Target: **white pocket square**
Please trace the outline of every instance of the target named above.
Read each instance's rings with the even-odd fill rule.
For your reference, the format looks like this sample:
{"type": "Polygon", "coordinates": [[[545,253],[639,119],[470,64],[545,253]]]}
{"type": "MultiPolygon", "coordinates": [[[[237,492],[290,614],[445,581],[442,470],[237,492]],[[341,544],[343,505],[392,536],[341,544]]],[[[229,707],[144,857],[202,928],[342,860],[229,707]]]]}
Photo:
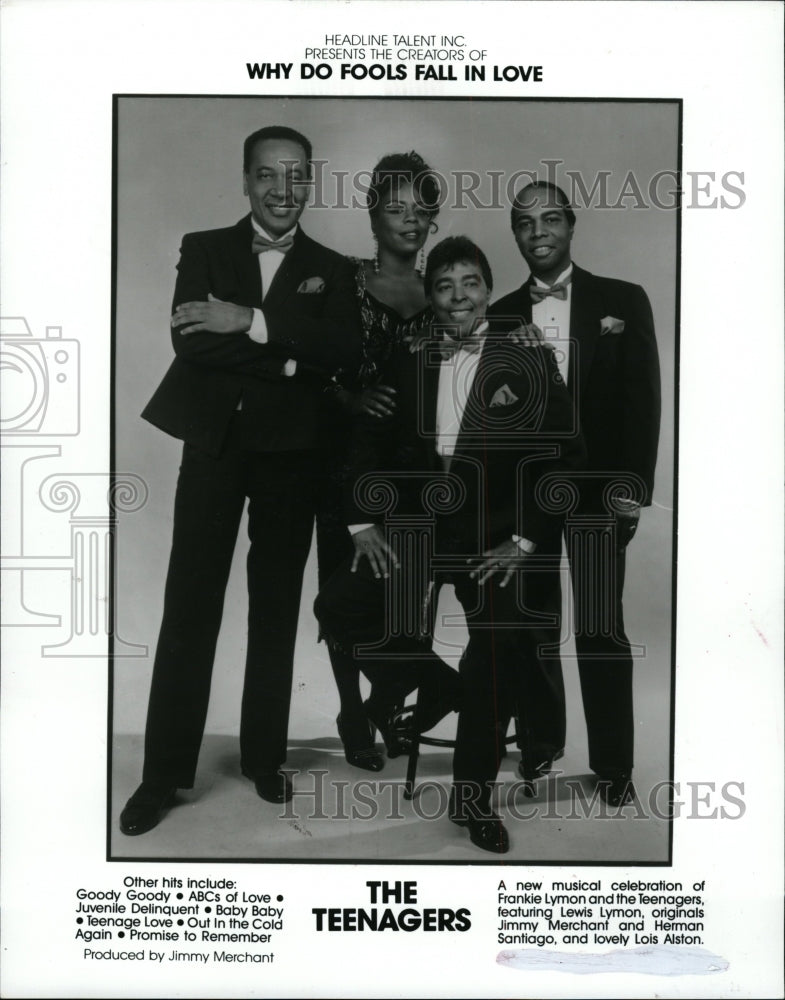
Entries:
{"type": "Polygon", "coordinates": [[[490,407],[507,406],[517,402],[518,398],[506,383],[495,392],[490,402],[490,407]]]}
{"type": "Polygon", "coordinates": [[[601,330],[599,335],[604,336],[608,334],[619,335],[625,330],[625,323],[623,320],[610,316],[605,316],[600,321],[601,330]]]}
{"type": "Polygon", "coordinates": [[[324,291],[325,287],[325,283],[324,279],[318,276],[314,276],[306,279],[300,284],[297,290],[297,294],[315,294],[324,291]]]}

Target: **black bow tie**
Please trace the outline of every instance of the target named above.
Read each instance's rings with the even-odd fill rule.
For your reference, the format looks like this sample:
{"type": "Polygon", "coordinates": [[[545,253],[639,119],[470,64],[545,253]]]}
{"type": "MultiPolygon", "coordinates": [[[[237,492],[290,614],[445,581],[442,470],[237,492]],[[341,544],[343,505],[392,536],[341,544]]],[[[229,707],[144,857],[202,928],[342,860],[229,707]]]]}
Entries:
{"type": "Polygon", "coordinates": [[[439,347],[442,360],[448,360],[454,356],[458,351],[462,350],[468,353],[477,353],[481,350],[483,342],[483,338],[472,337],[462,341],[458,341],[446,338],[441,341],[439,347]]]}
{"type": "Polygon", "coordinates": [[[293,244],[293,236],[290,234],[276,241],[272,241],[255,231],[253,238],[252,245],[252,252],[257,254],[275,250],[285,254],[290,249],[293,244]]]}
{"type": "Polygon", "coordinates": [[[549,287],[543,287],[532,283],[530,286],[530,295],[533,303],[538,303],[542,301],[547,297],[552,296],[565,301],[567,297],[567,286],[571,280],[568,277],[565,281],[557,283],[549,287]]]}

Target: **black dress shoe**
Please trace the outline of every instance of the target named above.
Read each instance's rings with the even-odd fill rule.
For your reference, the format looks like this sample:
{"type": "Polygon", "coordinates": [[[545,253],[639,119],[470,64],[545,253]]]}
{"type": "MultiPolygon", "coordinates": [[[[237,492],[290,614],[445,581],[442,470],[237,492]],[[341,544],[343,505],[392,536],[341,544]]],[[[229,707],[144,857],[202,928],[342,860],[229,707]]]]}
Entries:
{"type": "Polygon", "coordinates": [[[372,704],[370,699],[364,703],[365,710],[370,722],[380,733],[384,742],[388,758],[393,759],[409,753],[412,746],[412,733],[410,723],[400,718],[401,713],[395,705],[388,711],[372,704]]]}
{"type": "Polygon", "coordinates": [[[166,808],[172,803],[177,787],[147,781],[143,781],[127,802],[120,816],[119,823],[121,832],[130,836],[140,835],[154,828],[160,821],[166,808]]]}
{"type": "Polygon", "coordinates": [[[637,796],[629,773],[615,776],[599,776],[598,787],[602,799],[610,808],[620,808],[635,801],[637,796]]]}
{"type": "Polygon", "coordinates": [[[263,799],[272,803],[283,803],[291,800],[293,793],[292,785],[288,776],[281,771],[265,772],[253,775],[244,769],[241,770],[244,775],[254,782],[257,794],[263,799]]]}
{"type": "Polygon", "coordinates": [[[552,757],[547,757],[534,765],[530,765],[521,759],[518,764],[518,772],[521,778],[525,781],[534,781],[545,776],[552,771],[554,763],[564,757],[564,749],[560,749],[554,753],[552,757]]]}
{"type": "Polygon", "coordinates": [[[494,853],[503,854],[509,852],[509,835],[500,818],[494,814],[473,816],[469,815],[460,816],[456,815],[450,815],[451,821],[457,825],[468,829],[471,842],[482,849],[494,853]]]}
{"type": "Polygon", "coordinates": [[[481,807],[477,802],[471,802],[459,807],[456,798],[455,788],[452,789],[449,801],[448,812],[451,822],[457,825],[468,829],[471,842],[482,849],[494,853],[503,854],[509,851],[509,835],[500,818],[488,807],[481,807]]]}
{"type": "MultiPolygon", "coordinates": [[[[384,759],[382,755],[373,745],[360,748],[353,747],[343,724],[340,713],[336,720],[339,736],[343,744],[345,758],[350,765],[373,772],[380,772],[384,767],[384,759]]],[[[374,732],[372,726],[368,723],[368,737],[372,744],[374,732]]]]}

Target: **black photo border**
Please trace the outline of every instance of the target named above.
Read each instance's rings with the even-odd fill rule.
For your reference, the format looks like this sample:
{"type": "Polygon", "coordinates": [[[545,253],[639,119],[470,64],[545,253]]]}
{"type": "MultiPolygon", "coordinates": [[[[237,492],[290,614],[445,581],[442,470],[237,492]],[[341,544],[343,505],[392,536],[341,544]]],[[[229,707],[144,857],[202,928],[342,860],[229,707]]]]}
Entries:
{"type": "MultiPolygon", "coordinates": [[[[668,831],[668,853],[665,861],[551,860],[520,858],[455,860],[419,859],[252,857],[202,857],[113,855],[111,850],[114,686],[114,651],[116,616],[116,531],[112,532],[109,562],[109,619],[111,623],[108,650],[106,841],[106,861],[123,863],[230,864],[342,865],[453,866],[459,865],[496,866],[630,868],[637,867],[673,867],[673,801],[676,709],[675,698],[676,668],[679,486],[678,471],[679,454],[681,281],[683,132],[684,100],[680,97],[535,97],[410,95],[406,96],[325,94],[305,94],[267,94],[263,96],[280,100],[317,102],[323,100],[371,102],[377,101],[458,102],[537,104],[670,104],[678,108],[677,149],[678,203],[676,207],[676,235],[674,323],[673,494],[671,577],[670,696],[668,831]]],[[[120,102],[127,99],[248,100],[247,94],[154,93],[131,92],[112,94],[111,294],[110,385],[110,491],[110,524],[117,525],[114,503],[116,476],[116,376],[118,220],[118,116],[120,102]]]]}

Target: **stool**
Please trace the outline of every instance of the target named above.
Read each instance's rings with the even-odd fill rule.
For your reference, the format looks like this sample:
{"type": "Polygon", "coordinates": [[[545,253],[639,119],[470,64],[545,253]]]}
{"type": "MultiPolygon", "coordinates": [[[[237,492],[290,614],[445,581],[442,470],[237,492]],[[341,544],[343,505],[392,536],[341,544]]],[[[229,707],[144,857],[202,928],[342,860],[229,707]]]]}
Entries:
{"type": "MultiPolygon", "coordinates": [[[[457,742],[453,739],[444,739],[420,734],[415,730],[412,737],[408,757],[407,771],[404,792],[404,799],[408,801],[414,797],[414,786],[419,756],[420,745],[450,748],[455,748],[457,742]]],[[[419,701],[419,689],[417,695],[417,702],[412,706],[405,706],[394,716],[394,722],[399,721],[406,715],[412,714],[413,719],[417,719],[417,709],[419,701]]],[[[518,740],[516,719],[516,734],[505,738],[505,746],[516,744],[518,740]]]]}

